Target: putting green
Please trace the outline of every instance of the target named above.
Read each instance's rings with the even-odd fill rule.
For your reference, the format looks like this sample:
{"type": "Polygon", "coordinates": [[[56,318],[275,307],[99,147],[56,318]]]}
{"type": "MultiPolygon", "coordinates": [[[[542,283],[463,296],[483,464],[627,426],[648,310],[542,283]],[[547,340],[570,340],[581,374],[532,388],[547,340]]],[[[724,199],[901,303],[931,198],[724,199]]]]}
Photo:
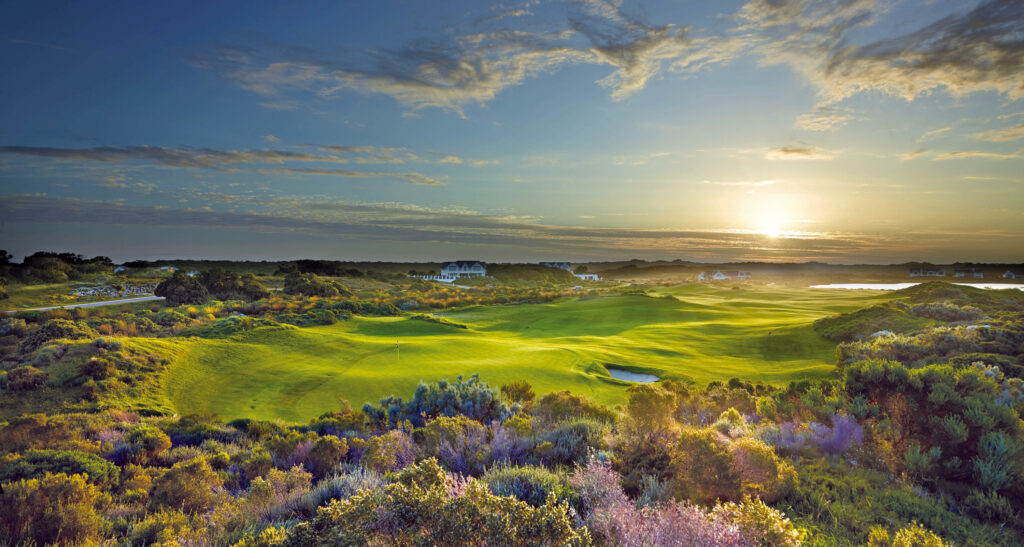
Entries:
{"type": "Polygon", "coordinates": [[[655,296],[572,297],[554,303],[476,307],[437,315],[469,327],[465,329],[404,317],[356,318],[330,326],[258,330],[223,339],[140,339],[136,342],[173,360],[164,383],[171,403],[182,414],[208,410],[226,419],[242,417],[303,421],[337,407],[341,398],[357,406],[392,394],[408,398],[418,382],[478,373],[494,387],[517,379],[530,382],[538,394],[565,388],[609,405],[624,402],[627,383],[610,378],[602,365],[618,365],[661,376],[703,383],[735,377],[780,385],[794,379],[824,377],[831,373],[835,346],[812,331],[811,324],[817,318],[864,307],[891,297],[880,292],[770,288],[725,288],[691,285],[660,289],[655,296]]]}

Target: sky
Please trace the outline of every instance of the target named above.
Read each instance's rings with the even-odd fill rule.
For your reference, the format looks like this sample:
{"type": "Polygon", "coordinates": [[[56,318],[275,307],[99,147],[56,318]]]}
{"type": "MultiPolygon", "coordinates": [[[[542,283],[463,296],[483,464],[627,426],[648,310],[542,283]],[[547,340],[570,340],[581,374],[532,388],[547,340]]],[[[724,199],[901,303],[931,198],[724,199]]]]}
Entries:
{"type": "Polygon", "coordinates": [[[0,247],[19,257],[40,250],[111,256],[114,260],[188,258],[273,260],[303,258],[422,261],[477,259],[492,261],[654,259],[713,261],[818,261],[835,263],[1024,262],[1024,1],[937,0],[564,1],[182,2],[59,2],[10,0],[0,6],[0,247]]]}

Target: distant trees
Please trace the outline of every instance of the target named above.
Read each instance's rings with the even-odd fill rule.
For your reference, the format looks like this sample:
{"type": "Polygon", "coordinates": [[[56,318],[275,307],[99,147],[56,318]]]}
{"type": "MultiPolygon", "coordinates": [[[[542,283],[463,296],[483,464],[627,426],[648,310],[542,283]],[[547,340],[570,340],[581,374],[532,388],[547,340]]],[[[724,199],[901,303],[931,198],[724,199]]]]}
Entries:
{"type": "Polygon", "coordinates": [[[99,256],[87,259],[81,255],[70,253],[38,252],[26,257],[21,264],[11,263],[12,255],[0,249],[0,276],[12,278],[24,283],[57,283],[80,278],[85,275],[100,273],[110,273],[113,269],[113,263],[109,257],[99,256]]]}
{"type": "Polygon", "coordinates": [[[215,269],[203,272],[197,276],[210,295],[217,300],[242,300],[251,301],[269,297],[270,291],[250,273],[242,274],[221,269],[215,269]]]}
{"type": "Polygon", "coordinates": [[[326,297],[337,296],[351,296],[351,291],[342,284],[332,280],[323,279],[315,274],[309,273],[291,272],[285,278],[283,292],[287,294],[297,295],[326,297]]]}
{"type": "Polygon", "coordinates": [[[172,276],[158,284],[154,291],[154,295],[164,297],[169,305],[197,304],[202,303],[208,300],[210,295],[206,288],[197,278],[189,276],[182,272],[175,272],[172,276]]]}
{"type": "Polygon", "coordinates": [[[208,271],[192,276],[182,272],[176,272],[157,286],[154,292],[157,296],[164,296],[170,305],[199,304],[212,298],[219,300],[242,300],[251,301],[269,297],[271,292],[251,274],[241,274],[220,269],[208,271]]]}

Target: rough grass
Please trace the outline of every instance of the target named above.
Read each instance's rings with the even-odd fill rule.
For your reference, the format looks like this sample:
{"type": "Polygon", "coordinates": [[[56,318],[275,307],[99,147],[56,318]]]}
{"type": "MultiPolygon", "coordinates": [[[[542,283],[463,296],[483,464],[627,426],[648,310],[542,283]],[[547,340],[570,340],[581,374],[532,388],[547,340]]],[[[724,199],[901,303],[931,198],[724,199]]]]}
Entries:
{"type": "Polygon", "coordinates": [[[210,411],[226,419],[242,417],[303,421],[336,407],[342,398],[356,406],[389,395],[410,396],[418,382],[478,373],[494,387],[517,379],[530,382],[538,394],[567,389],[606,404],[624,403],[626,382],[610,381],[603,365],[635,367],[664,376],[702,383],[734,377],[776,384],[800,378],[825,378],[833,368],[835,344],[821,337],[812,327],[813,320],[884,301],[888,296],[877,292],[743,287],[739,289],[688,285],[661,290],[653,296],[582,297],[545,304],[476,307],[440,315],[469,328],[461,329],[407,317],[357,318],[333,325],[295,329],[258,329],[226,338],[138,340],[173,361],[166,380],[167,395],[179,413],[210,411]]]}

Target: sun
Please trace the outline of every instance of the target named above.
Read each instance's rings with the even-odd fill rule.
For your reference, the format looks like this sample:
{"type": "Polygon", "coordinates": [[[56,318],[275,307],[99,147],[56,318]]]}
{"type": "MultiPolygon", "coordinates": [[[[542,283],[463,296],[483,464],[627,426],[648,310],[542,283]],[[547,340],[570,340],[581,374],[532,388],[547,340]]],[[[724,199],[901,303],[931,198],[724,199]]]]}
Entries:
{"type": "Polygon", "coordinates": [[[755,232],[771,238],[777,238],[785,233],[784,227],[785,223],[784,216],[777,211],[764,211],[758,215],[754,224],[755,232]]]}

